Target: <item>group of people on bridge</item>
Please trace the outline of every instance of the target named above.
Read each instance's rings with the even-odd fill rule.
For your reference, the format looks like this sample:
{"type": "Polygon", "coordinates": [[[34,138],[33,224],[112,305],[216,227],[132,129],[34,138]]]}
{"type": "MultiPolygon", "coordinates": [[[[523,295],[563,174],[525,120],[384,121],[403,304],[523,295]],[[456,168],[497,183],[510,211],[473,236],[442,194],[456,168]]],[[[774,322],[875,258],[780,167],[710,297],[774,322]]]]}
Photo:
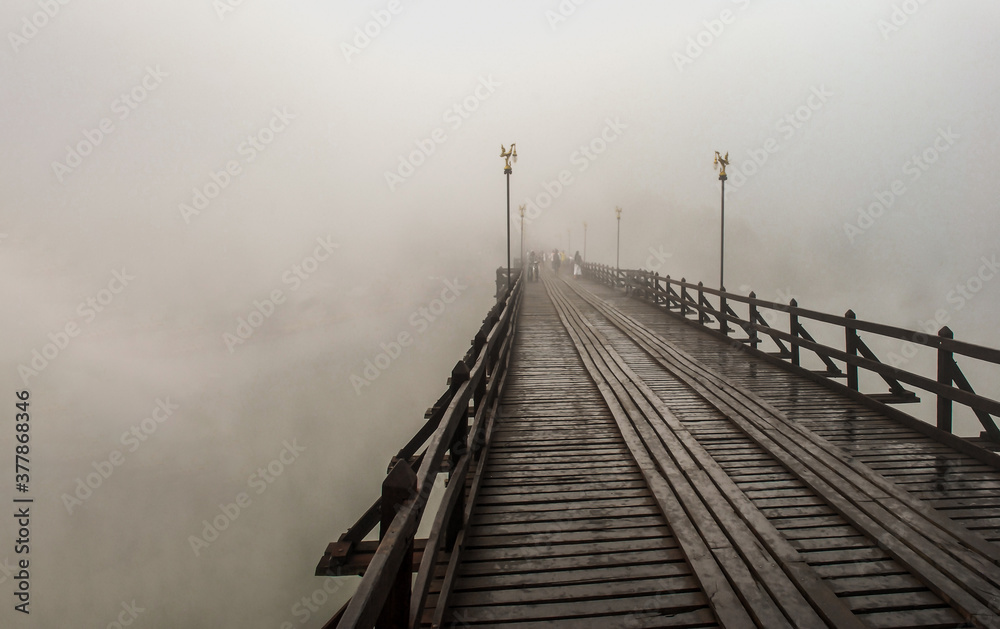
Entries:
{"type": "MultiPolygon", "coordinates": [[[[540,264],[547,261],[551,263],[552,267],[554,273],[559,274],[562,262],[568,259],[566,253],[554,248],[551,252],[537,252],[533,250],[528,252],[528,263],[527,268],[529,281],[537,281],[539,276],[539,268],[540,264]]],[[[573,274],[574,280],[582,275],[583,258],[578,250],[572,258],[573,266],[573,274]]]]}

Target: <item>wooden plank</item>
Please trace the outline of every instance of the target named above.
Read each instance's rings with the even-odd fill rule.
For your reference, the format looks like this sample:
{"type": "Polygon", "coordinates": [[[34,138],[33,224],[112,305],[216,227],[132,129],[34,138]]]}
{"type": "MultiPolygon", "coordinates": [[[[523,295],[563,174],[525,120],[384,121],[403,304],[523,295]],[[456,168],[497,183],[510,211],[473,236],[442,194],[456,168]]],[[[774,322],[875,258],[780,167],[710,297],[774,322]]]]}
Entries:
{"type": "Polygon", "coordinates": [[[648,516],[662,516],[651,499],[649,505],[634,507],[622,507],[617,505],[595,508],[586,508],[570,511],[560,511],[496,514],[487,514],[477,513],[470,522],[470,526],[560,521],[598,518],[648,516]]]}
{"type": "MultiPolygon", "coordinates": [[[[662,592],[649,595],[581,601],[509,605],[493,607],[468,607],[452,609],[452,617],[456,622],[477,623],[532,620],[539,621],[546,621],[623,613],[627,614],[639,610],[669,614],[688,612],[704,608],[707,602],[702,592],[687,592],[675,593],[662,592]]],[[[742,625],[748,627],[753,625],[742,625]]]]}
{"type": "MultiPolygon", "coordinates": [[[[477,623],[475,629],[607,629],[611,627],[628,627],[632,629],[658,629],[674,627],[688,629],[711,628],[718,627],[715,617],[708,608],[701,608],[690,611],[673,610],[671,614],[665,614],[655,609],[651,609],[616,616],[605,615],[586,618],[551,618],[541,621],[504,622],[499,624],[477,623]]],[[[464,617],[459,616],[455,622],[465,623],[464,617]]]]}
{"type": "Polygon", "coordinates": [[[452,596],[450,604],[457,607],[513,605],[530,605],[534,603],[551,603],[570,600],[577,601],[598,600],[613,597],[629,598],[639,595],[653,595],[685,593],[695,593],[704,599],[697,579],[689,575],[661,575],[648,578],[633,578],[592,583],[562,583],[552,586],[535,584],[531,587],[508,588],[490,587],[481,590],[456,592],[452,596]]]}
{"type": "Polygon", "coordinates": [[[651,528],[661,524],[663,520],[662,515],[658,513],[653,513],[643,517],[629,517],[619,516],[613,517],[565,520],[567,519],[543,522],[485,525],[480,524],[470,527],[470,537],[495,537],[509,535],[524,536],[550,532],[555,527],[560,532],[570,531],[577,532],[594,530],[607,531],[618,529],[651,528]]]}
{"type": "Polygon", "coordinates": [[[606,567],[640,567],[647,564],[664,565],[680,562],[689,573],[691,568],[684,562],[684,556],[674,541],[670,547],[660,544],[647,544],[646,548],[632,550],[624,548],[610,549],[606,553],[572,554],[564,556],[532,557],[476,561],[477,557],[474,553],[467,553],[462,559],[461,573],[463,577],[460,587],[465,587],[465,578],[480,576],[487,576],[491,578],[501,578],[505,575],[515,575],[520,574],[535,575],[542,579],[550,572],[564,572],[574,570],[589,570],[606,567]]]}
{"type": "Polygon", "coordinates": [[[481,495],[479,501],[481,505],[507,505],[542,504],[560,502],[586,502],[592,500],[613,500],[623,497],[641,497],[649,495],[649,489],[643,487],[639,488],[610,490],[606,492],[574,492],[570,491],[556,492],[542,494],[530,492],[516,494],[490,495],[481,495]]]}
{"type": "Polygon", "coordinates": [[[664,562],[650,561],[644,564],[637,564],[630,561],[627,565],[580,568],[569,570],[549,570],[542,573],[521,571],[517,572],[511,571],[500,574],[490,574],[478,577],[463,574],[461,584],[462,591],[500,590],[513,588],[546,586],[551,587],[568,584],[600,584],[637,579],[655,579],[667,577],[693,577],[690,569],[683,560],[683,556],[679,552],[677,559],[672,562],[664,562]]]}
{"type": "Polygon", "coordinates": [[[951,608],[942,607],[933,609],[913,610],[896,610],[878,613],[867,613],[862,616],[866,624],[875,629],[907,629],[920,626],[941,627],[952,627],[957,628],[970,626],[965,623],[961,615],[951,608]]]}

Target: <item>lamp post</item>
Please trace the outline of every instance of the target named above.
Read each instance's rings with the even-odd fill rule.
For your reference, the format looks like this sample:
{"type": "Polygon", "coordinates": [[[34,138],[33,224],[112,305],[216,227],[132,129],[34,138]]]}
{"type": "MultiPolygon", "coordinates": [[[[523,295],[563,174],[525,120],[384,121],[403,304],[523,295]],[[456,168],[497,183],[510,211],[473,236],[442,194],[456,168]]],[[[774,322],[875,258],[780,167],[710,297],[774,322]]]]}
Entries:
{"type": "Polygon", "coordinates": [[[615,210],[617,222],[617,230],[616,253],[616,273],[620,273],[620,224],[622,209],[616,206],[615,210]]]}
{"type": "Polygon", "coordinates": [[[721,166],[719,177],[721,184],[721,216],[720,239],[720,281],[719,283],[720,291],[724,291],[724,213],[725,183],[727,177],[725,169],[729,162],[728,157],[728,151],[724,157],[716,150],[715,155],[714,164],[716,167],[721,166]]]}
{"type": "Polygon", "coordinates": [[[586,251],[587,245],[587,223],[585,220],[583,223],[584,234],[583,255],[583,260],[586,261],[587,259],[586,251]]]}
{"type": "Polygon", "coordinates": [[[521,268],[523,273],[525,269],[525,261],[524,238],[524,220],[526,205],[523,204],[519,206],[520,220],[520,235],[521,239],[520,246],[520,250],[521,268]]]}
{"type": "Polygon", "coordinates": [[[510,150],[506,150],[502,144],[500,156],[505,159],[505,164],[504,173],[506,176],[507,198],[507,210],[506,214],[507,218],[507,289],[509,292],[511,285],[510,241],[510,176],[512,172],[511,162],[516,163],[517,159],[516,147],[512,142],[510,150]]]}

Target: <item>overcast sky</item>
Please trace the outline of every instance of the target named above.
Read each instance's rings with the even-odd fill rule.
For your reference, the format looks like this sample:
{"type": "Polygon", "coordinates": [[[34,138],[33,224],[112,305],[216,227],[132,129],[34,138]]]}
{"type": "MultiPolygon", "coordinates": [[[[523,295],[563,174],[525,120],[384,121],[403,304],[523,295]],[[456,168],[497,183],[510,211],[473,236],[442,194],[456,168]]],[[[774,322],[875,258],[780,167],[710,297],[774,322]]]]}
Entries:
{"type": "MultiPolygon", "coordinates": [[[[388,459],[416,429],[492,303],[494,269],[505,263],[505,182],[499,146],[516,143],[519,157],[510,179],[512,211],[526,203],[525,248],[582,250],[595,262],[615,262],[615,206],[621,206],[621,264],[718,285],[720,184],[711,162],[716,150],[731,156],[726,201],[726,287],[839,314],[851,307],[863,318],[919,329],[946,321],[961,339],[1000,347],[995,321],[1000,295],[995,187],[1000,7],[994,2],[813,1],[611,2],[604,0],[369,2],[7,0],[0,9],[0,104],[4,125],[0,249],[5,396],[26,388],[31,394],[32,615],[17,614],[8,593],[0,610],[3,626],[108,626],[131,604],[142,609],[134,626],[321,627],[347,593],[342,587],[315,613],[294,605],[324,584],[310,573],[323,550],[374,500],[388,459]],[[206,548],[191,541],[243,491],[252,501],[206,548]],[[84,500],[77,486],[117,453],[119,462],[84,500]],[[282,473],[260,489],[255,472],[284,457],[282,473]],[[363,375],[381,351],[393,354],[391,365],[363,375]]],[[[12,521],[1,523],[0,559],[14,562],[12,521]]],[[[0,432],[5,462],[14,446],[14,430],[0,432]]],[[[1,590],[11,592],[12,576],[0,571],[1,590]]],[[[928,349],[912,364],[933,365],[928,349]]],[[[8,475],[1,495],[16,493],[8,475]]],[[[520,224],[511,233],[516,258],[520,224]]]]}

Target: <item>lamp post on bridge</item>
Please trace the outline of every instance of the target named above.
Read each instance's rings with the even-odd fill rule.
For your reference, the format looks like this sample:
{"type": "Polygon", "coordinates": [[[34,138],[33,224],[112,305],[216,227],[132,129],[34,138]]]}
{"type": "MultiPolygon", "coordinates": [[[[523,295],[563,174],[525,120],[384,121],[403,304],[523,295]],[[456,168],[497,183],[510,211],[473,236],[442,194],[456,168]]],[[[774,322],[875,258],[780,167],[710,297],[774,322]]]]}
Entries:
{"type": "Polygon", "coordinates": [[[721,217],[720,240],[720,280],[719,285],[720,291],[724,291],[724,214],[725,182],[727,178],[725,168],[729,164],[728,156],[728,151],[724,157],[716,150],[714,164],[718,168],[721,164],[721,169],[719,175],[719,179],[721,182],[721,217]]]}
{"type": "Polygon", "coordinates": [[[524,204],[519,206],[520,219],[521,217],[520,226],[520,234],[521,238],[520,247],[521,268],[523,273],[525,269],[525,260],[524,237],[524,220],[526,205],[524,204]]]}
{"type": "Polygon", "coordinates": [[[511,159],[515,164],[517,160],[516,146],[512,142],[510,150],[506,150],[502,144],[500,156],[505,159],[505,164],[504,173],[506,176],[507,198],[507,288],[509,292],[511,285],[510,239],[510,175],[512,174],[511,159]]]}
{"type": "Polygon", "coordinates": [[[615,211],[617,222],[616,256],[616,273],[620,273],[620,225],[622,209],[616,206],[615,211]]]}

